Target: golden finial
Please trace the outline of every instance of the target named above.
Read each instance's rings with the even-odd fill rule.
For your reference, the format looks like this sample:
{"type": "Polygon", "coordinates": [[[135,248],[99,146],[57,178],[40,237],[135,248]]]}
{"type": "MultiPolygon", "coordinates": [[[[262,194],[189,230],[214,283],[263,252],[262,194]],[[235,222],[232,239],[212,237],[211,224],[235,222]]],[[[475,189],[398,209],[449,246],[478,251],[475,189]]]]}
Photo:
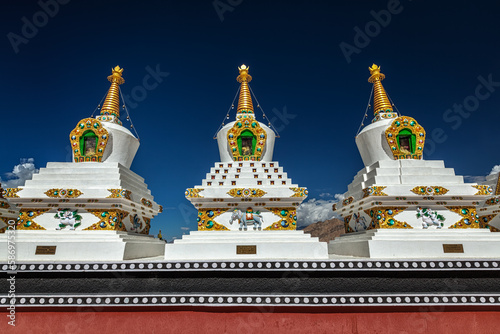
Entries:
{"type": "Polygon", "coordinates": [[[384,74],[380,72],[381,67],[374,64],[369,69],[371,75],[367,82],[374,83],[374,90],[373,94],[374,98],[374,114],[375,116],[381,111],[385,112],[386,111],[392,112],[393,110],[392,106],[382,85],[381,81],[386,78],[384,74]]]}
{"type": "Polygon", "coordinates": [[[111,82],[111,86],[109,89],[101,110],[101,115],[113,115],[119,118],[119,111],[120,107],[119,96],[119,85],[123,84],[126,81],[121,77],[124,69],[117,66],[112,69],[112,74],[106,78],[111,82]]]}
{"type": "Polygon", "coordinates": [[[125,82],[123,78],[122,79],[122,74],[124,69],[119,67],[120,66],[114,66],[116,67],[112,68],[112,75],[111,75],[107,77],[108,81],[113,82],[111,83],[115,82],[119,85],[123,84],[125,82]]]}
{"type": "Polygon", "coordinates": [[[249,82],[253,79],[252,78],[248,73],[249,67],[243,64],[241,67],[238,67],[240,75],[237,77],[237,81],[241,83],[245,81],[248,83],[249,82]]]}
{"type": "Polygon", "coordinates": [[[240,73],[236,80],[241,83],[240,92],[238,103],[237,114],[237,118],[247,118],[245,117],[254,118],[254,112],[253,105],[249,88],[248,83],[253,79],[248,73],[249,67],[243,64],[241,67],[238,67],[240,73]]]}

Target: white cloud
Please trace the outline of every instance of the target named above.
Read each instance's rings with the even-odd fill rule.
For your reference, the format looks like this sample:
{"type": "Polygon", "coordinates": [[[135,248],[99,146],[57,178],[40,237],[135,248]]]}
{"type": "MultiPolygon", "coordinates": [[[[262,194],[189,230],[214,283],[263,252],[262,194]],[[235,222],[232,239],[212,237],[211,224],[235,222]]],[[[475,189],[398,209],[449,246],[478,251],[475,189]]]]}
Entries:
{"type": "Polygon", "coordinates": [[[327,192],[328,193],[321,193],[319,196],[322,198],[329,197],[333,197],[332,194],[327,192]]]}
{"type": "Polygon", "coordinates": [[[472,176],[464,175],[464,178],[465,182],[470,183],[476,183],[480,184],[485,182],[486,181],[486,177],[484,176],[472,176]]]}
{"type": "Polygon", "coordinates": [[[191,229],[188,227],[181,227],[181,230],[188,231],[191,229]]]}
{"type": "Polygon", "coordinates": [[[500,165],[497,165],[493,167],[489,175],[492,175],[500,172],[500,165]]]}
{"type": "Polygon", "coordinates": [[[21,186],[25,186],[24,185],[26,181],[32,179],[33,174],[38,173],[39,170],[35,168],[34,160],[32,157],[27,159],[21,159],[20,164],[16,165],[10,173],[6,173],[6,179],[0,178],[1,185],[5,188],[13,188],[21,186]]]}
{"type": "Polygon", "coordinates": [[[313,223],[330,219],[336,216],[332,210],[332,205],[343,199],[343,194],[336,194],[334,200],[311,199],[306,202],[304,202],[297,208],[298,222],[298,226],[307,226],[313,223]]]}

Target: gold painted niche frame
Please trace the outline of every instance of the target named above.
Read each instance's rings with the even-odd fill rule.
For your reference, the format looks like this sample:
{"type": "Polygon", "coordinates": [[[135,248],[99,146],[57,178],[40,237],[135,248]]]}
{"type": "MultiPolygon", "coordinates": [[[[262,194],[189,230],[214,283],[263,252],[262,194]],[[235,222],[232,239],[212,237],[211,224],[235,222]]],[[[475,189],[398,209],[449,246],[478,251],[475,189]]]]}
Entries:
{"type": "Polygon", "coordinates": [[[386,130],[385,135],[386,139],[395,160],[402,159],[422,159],[425,142],[426,134],[425,130],[416,120],[411,117],[405,116],[401,116],[396,118],[386,130]],[[415,150],[413,153],[409,154],[402,151],[401,150],[397,141],[397,137],[400,132],[405,129],[410,131],[415,137],[415,150]]]}
{"type": "Polygon", "coordinates": [[[102,162],[102,158],[109,138],[109,134],[107,130],[103,127],[102,123],[98,120],[93,118],[85,118],[78,122],[76,126],[71,132],[69,136],[72,149],[74,157],[74,162],[78,163],[81,162],[102,162]],[[89,155],[82,155],[80,144],[80,138],[88,131],[92,131],[96,135],[97,139],[97,147],[95,154],[89,155]]]}
{"type": "Polygon", "coordinates": [[[227,136],[228,144],[234,161],[260,161],[262,156],[267,139],[267,135],[265,131],[257,120],[252,118],[246,119],[237,120],[231,129],[228,131],[227,136]],[[255,146],[255,150],[253,155],[245,156],[240,155],[237,140],[240,135],[246,130],[250,131],[254,135],[256,136],[257,141],[255,146]]]}

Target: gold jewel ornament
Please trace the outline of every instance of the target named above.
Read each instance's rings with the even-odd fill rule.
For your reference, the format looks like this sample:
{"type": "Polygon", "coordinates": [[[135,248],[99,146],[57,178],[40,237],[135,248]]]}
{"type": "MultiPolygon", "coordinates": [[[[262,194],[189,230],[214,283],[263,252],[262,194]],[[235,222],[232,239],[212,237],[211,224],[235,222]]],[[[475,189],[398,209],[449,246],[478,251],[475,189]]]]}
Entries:
{"type": "Polygon", "coordinates": [[[131,191],[124,189],[107,189],[112,193],[106,198],[124,198],[130,200],[131,200],[131,191]]]}
{"type": "Polygon", "coordinates": [[[308,193],[308,192],[307,188],[303,187],[291,187],[290,190],[294,191],[294,194],[290,197],[307,197],[308,193]]]}
{"type": "Polygon", "coordinates": [[[387,194],[382,191],[386,188],[388,188],[385,186],[373,186],[363,189],[363,198],[371,196],[388,196],[387,194]]]}
{"type": "Polygon", "coordinates": [[[227,194],[233,197],[256,197],[256,198],[264,196],[266,192],[260,189],[254,188],[234,188],[227,192],[227,194]]]}
{"type": "Polygon", "coordinates": [[[69,189],[53,188],[46,191],[45,194],[46,195],[51,198],[77,198],[83,194],[80,190],[76,189],[69,189]]]}
{"type": "Polygon", "coordinates": [[[395,220],[394,216],[404,211],[408,207],[375,207],[371,209],[364,210],[367,215],[372,219],[370,224],[367,229],[386,228],[404,228],[409,229],[414,228],[406,222],[395,220]]]}
{"type": "Polygon", "coordinates": [[[199,194],[199,193],[205,189],[201,188],[187,188],[185,192],[185,197],[188,198],[203,198],[203,196],[199,194]]]}
{"type": "Polygon", "coordinates": [[[198,227],[198,231],[226,230],[230,230],[223,225],[215,222],[215,218],[219,216],[230,209],[211,208],[199,210],[197,219],[198,227]]]}
{"type": "Polygon", "coordinates": [[[407,116],[401,116],[396,118],[386,130],[385,132],[385,136],[395,160],[402,159],[422,159],[422,156],[425,143],[426,133],[423,127],[419,125],[415,119],[407,116]]]}
{"type": "Polygon", "coordinates": [[[445,195],[449,190],[443,187],[439,186],[418,186],[411,189],[411,193],[412,192],[418,195],[425,196],[430,196],[428,195],[434,196],[445,195]]]}

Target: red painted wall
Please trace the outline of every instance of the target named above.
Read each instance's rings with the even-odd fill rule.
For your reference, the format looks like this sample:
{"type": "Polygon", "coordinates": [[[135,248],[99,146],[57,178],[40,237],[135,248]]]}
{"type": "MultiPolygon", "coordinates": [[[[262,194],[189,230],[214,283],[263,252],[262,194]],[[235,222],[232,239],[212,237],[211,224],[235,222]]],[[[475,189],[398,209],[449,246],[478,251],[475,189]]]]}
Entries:
{"type": "Polygon", "coordinates": [[[429,312],[345,313],[260,313],[245,312],[223,313],[187,311],[147,312],[16,312],[16,327],[8,326],[6,313],[1,312],[0,333],[69,333],[73,334],[84,333],[192,333],[200,334],[213,333],[236,333],[240,334],[251,333],[341,333],[438,333],[442,334],[475,333],[500,333],[500,312],[429,312]]]}

